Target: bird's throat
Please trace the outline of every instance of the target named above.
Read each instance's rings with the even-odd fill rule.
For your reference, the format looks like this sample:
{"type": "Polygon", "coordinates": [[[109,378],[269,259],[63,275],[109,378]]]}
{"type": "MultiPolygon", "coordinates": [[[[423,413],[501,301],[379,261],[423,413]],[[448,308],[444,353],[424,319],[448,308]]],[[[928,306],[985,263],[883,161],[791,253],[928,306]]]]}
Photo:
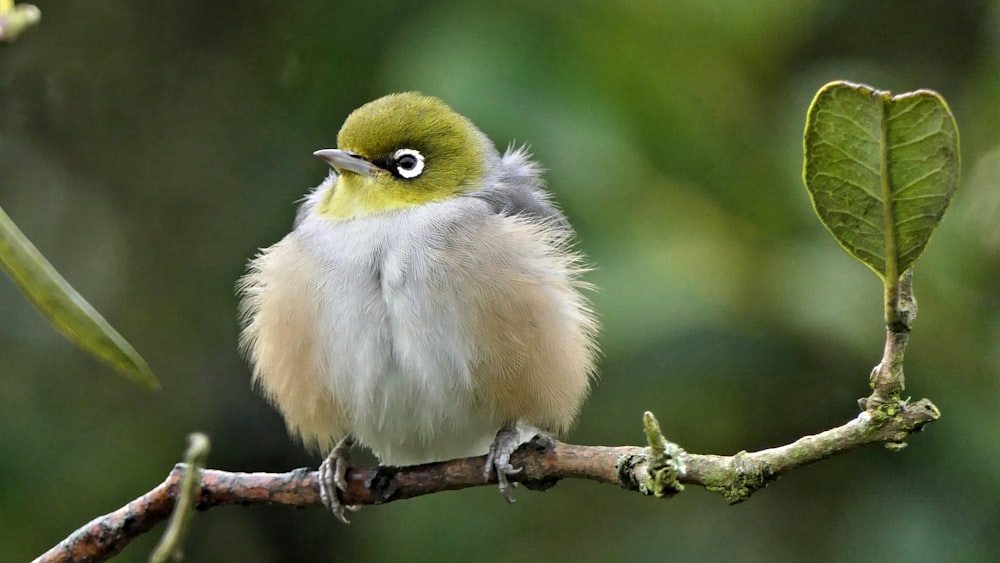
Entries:
{"type": "Polygon", "coordinates": [[[413,207],[450,198],[458,195],[449,191],[410,189],[406,186],[401,186],[388,175],[382,176],[362,176],[351,173],[343,173],[338,177],[334,186],[324,195],[317,208],[317,212],[322,216],[335,221],[344,221],[413,207]]]}

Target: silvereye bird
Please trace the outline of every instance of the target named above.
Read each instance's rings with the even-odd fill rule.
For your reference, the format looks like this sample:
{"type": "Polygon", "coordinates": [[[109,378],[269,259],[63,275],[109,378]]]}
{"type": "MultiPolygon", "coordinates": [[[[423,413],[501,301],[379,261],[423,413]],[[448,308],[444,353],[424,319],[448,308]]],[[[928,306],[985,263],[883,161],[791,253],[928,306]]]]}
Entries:
{"type": "Polygon", "coordinates": [[[304,198],[291,233],[253,258],[240,285],[243,319],[242,346],[253,367],[255,384],[282,413],[291,433],[329,454],[321,466],[321,492],[325,503],[345,522],[337,489],[344,490],[350,448],[356,441],[371,449],[384,465],[406,465],[488,454],[484,477],[496,476],[503,494],[509,501],[508,477],[520,471],[509,464],[510,453],[539,431],[559,433],[575,420],[595,372],[597,320],[583,294],[581,256],[570,249],[574,232],[542,187],[539,169],[523,147],[500,153],[480,130],[437,98],[403,92],[374,100],[351,113],[338,133],[337,148],[314,153],[333,167],[329,177],[304,198]]]}

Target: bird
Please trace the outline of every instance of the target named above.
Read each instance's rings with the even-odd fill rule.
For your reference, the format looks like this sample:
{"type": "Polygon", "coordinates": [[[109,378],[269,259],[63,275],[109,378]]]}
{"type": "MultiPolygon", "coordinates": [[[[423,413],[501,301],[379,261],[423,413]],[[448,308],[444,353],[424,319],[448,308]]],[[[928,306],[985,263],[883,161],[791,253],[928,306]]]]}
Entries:
{"type": "Polygon", "coordinates": [[[586,292],[592,288],[582,277],[591,267],[576,246],[576,234],[543,185],[542,170],[525,147],[510,145],[502,154],[484,133],[438,98],[410,91],[377,98],[350,113],[337,134],[337,147],[313,153],[330,165],[329,176],[303,198],[290,233],[252,258],[239,284],[242,351],[251,366],[253,384],[282,414],[290,433],[306,446],[327,454],[320,467],[321,500],[340,520],[347,522],[339,492],[345,490],[351,450],[358,443],[372,451],[382,465],[404,466],[487,454],[484,481],[495,475],[502,495],[512,503],[509,478],[521,471],[509,463],[513,451],[536,434],[561,434],[571,427],[597,375],[599,322],[586,292]]]}

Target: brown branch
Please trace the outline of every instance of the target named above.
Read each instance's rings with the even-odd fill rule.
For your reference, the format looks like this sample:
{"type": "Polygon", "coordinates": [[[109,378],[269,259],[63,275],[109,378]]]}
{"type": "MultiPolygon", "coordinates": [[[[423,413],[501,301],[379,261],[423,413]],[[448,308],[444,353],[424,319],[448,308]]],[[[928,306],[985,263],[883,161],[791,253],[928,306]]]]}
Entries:
{"type": "MultiPolygon", "coordinates": [[[[631,446],[608,447],[574,445],[539,436],[523,446],[511,457],[511,463],[525,469],[510,479],[541,491],[566,478],[586,479],[663,497],[684,488],[679,484],[697,485],[722,494],[729,502],[739,502],[788,471],[867,444],[880,443],[900,447],[909,435],[940,416],[932,403],[925,399],[912,403],[901,403],[893,414],[887,414],[884,408],[865,411],[844,425],[785,445],[752,453],[742,452],[732,456],[685,454],[679,447],[663,440],[666,449],[631,446]],[[667,465],[676,479],[673,491],[666,495],[654,483],[667,465]]],[[[91,521],[35,561],[104,561],[123,549],[131,540],[171,516],[186,466],[178,463],[162,484],[119,510],[91,521]]],[[[350,470],[347,475],[348,488],[341,498],[346,504],[380,504],[434,493],[485,485],[482,475],[484,456],[402,468],[377,466],[350,470]]],[[[286,473],[237,473],[203,469],[197,507],[201,511],[215,506],[260,504],[302,507],[320,504],[317,472],[303,468],[286,473]]],[[[661,438],[655,430],[649,437],[651,442],[661,438]]]]}
{"type": "MultiPolygon", "coordinates": [[[[588,479],[659,497],[672,496],[688,485],[697,485],[721,494],[729,503],[740,503],[784,473],[864,445],[881,442],[891,449],[902,449],[910,435],[941,416],[938,410],[927,398],[912,403],[900,397],[904,389],[903,358],[910,329],[917,310],[911,287],[912,272],[906,272],[887,294],[886,341],[882,362],[871,372],[872,395],[860,401],[863,411],[847,424],[781,446],[750,453],[743,451],[731,456],[690,454],[665,439],[652,413],[643,416],[648,447],[628,446],[612,447],[570,445],[540,435],[517,450],[510,462],[524,471],[510,478],[533,490],[545,490],[565,478],[588,479]]],[[[178,463],[161,485],[118,510],[89,522],[35,561],[104,561],[121,551],[132,539],[150,530],[175,510],[188,466],[178,463]]],[[[349,470],[342,502],[351,505],[379,504],[450,490],[456,490],[488,484],[482,479],[484,456],[401,468],[381,466],[349,470]]],[[[238,473],[197,469],[192,498],[199,510],[228,504],[263,504],[301,507],[321,504],[317,473],[305,468],[282,474],[262,473],[238,473]]],[[[178,552],[182,531],[169,541],[170,553],[178,552]]],[[[178,522],[182,522],[185,510],[177,510],[178,522]]]]}
{"type": "MultiPolygon", "coordinates": [[[[700,486],[720,494],[731,503],[741,502],[786,472],[864,445],[881,442],[891,449],[901,449],[910,435],[941,416],[938,410],[927,398],[912,403],[900,397],[904,387],[903,354],[917,306],[911,289],[912,271],[887,288],[886,343],[883,359],[871,374],[872,395],[860,401],[863,411],[847,424],[781,446],[750,453],[743,451],[731,456],[689,454],[665,439],[653,414],[645,413],[643,421],[648,447],[628,446],[614,447],[570,445],[540,435],[520,448],[511,458],[512,464],[524,470],[511,478],[531,489],[545,490],[565,478],[588,479],[659,497],[669,497],[683,490],[685,484],[700,486]]],[[[44,562],[67,561],[103,561],[117,553],[136,537],[170,516],[178,497],[186,465],[178,464],[161,485],[115,512],[93,520],[35,560],[44,562]]],[[[439,492],[485,485],[482,474],[485,456],[401,468],[381,466],[349,470],[342,502],[351,505],[380,504],[439,492]]],[[[285,474],[236,473],[200,469],[200,490],[195,498],[197,510],[232,504],[264,504],[302,507],[321,504],[317,472],[302,468],[285,474]]]]}

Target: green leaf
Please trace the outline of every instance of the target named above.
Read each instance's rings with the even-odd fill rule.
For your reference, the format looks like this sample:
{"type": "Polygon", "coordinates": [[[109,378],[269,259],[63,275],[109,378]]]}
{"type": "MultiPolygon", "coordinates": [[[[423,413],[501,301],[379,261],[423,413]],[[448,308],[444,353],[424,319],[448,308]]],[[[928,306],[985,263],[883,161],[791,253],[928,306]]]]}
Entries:
{"type": "Polygon", "coordinates": [[[148,365],[129,343],[57,272],[0,208],[0,266],[14,281],[28,298],[55,327],[78,346],[112,367],[126,377],[151,388],[159,388],[159,383],[148,365]]]}
{"type": "Polygon", "coordinates": [[[39,23],[41,16],[41,12],[36,6],[28,4],[19,4],[15,6],[13,0],[0,0],[0,44],[9,43],[13,42],[22,32],[39,23]]]}
{"type": "Polygon", "coordinates": [[[843,247],[888,282],[894,283],[920,256],[947,208],[957,186],[959,174],[959,135],[953,116],[942,97],[927,89],[898,95],[847,82],[832,82],[819,90],[808,112],[804,142],[805,157],[804,180],[818,216],[843,247]]]}

